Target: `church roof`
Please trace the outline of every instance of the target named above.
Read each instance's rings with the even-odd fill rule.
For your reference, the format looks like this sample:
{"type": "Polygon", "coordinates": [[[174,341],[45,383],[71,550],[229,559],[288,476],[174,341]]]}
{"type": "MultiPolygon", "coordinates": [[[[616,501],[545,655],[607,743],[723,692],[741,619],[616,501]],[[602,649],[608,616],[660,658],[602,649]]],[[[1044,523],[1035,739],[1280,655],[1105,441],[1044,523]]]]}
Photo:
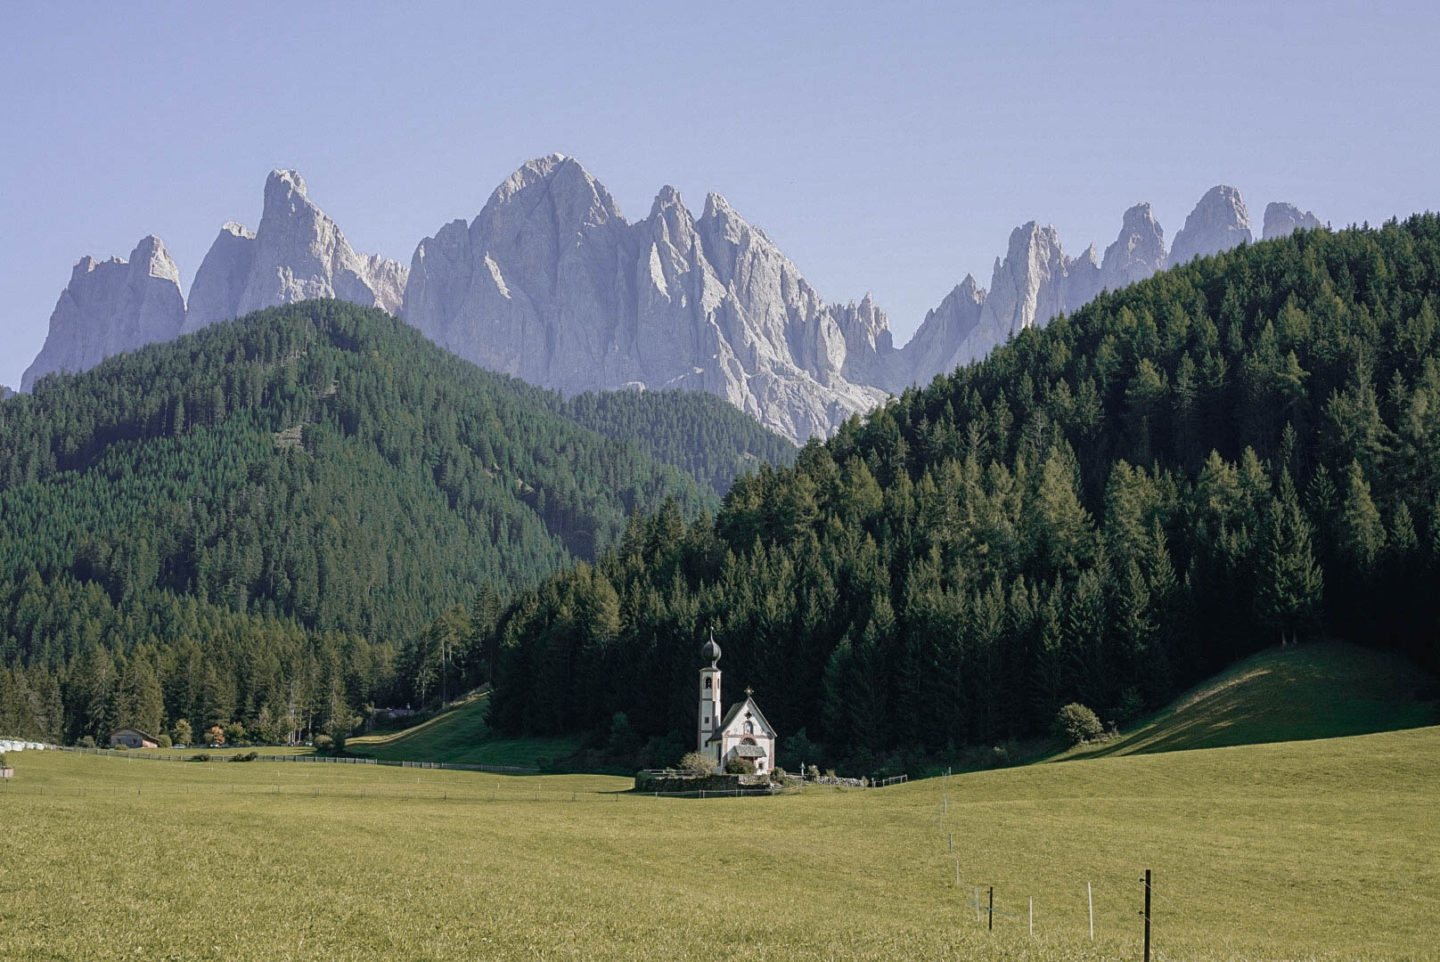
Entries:
{"type": "Polygon", "coordinates": [[[725,731],[747,705],[754,716],[768,736],[773,737],[777,734],[751,696],[747,695],[743,701],[734,704],[714,731],[707,743],[711,742],[720,741],[725,731]]]}

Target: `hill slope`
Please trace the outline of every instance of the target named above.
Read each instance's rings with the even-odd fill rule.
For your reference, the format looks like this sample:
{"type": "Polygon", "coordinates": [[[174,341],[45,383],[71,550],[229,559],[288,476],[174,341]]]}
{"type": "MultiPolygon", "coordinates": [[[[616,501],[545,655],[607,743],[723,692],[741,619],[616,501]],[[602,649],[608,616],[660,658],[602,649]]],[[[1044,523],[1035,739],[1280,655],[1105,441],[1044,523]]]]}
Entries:
{"type": "Polygon", "coordinates": [[[1137,754],[1347,736],[1420,727],[1440,722],[1440,692],[1433,677],[1421,672],[1411,661],[1395,654],[1329,640],[1292,648],[1267,650],[1249,657],[1182,696],[1170,706],[1117,738],[1068,751],[1065,758],[1137,754]]]}
{"type": "Polygon", "coordinates": [[[783,737],[801,732],[865,766],[912,751],[938,755],[1047,729],[1059,705],[1078,700],[1113,718],[1127,705],[1159,707],[1184,687],[1280,640],[1325,634],[1401,649],[1435,665],[1440,569],[1440,218],[1428,214],[1373,230],[1311,231],[1203,259],[1095,300],[1075,315],[1026,332],[990,357],[843,426],[830,442],[805,446],[792,469],[760,471],[736,483],[715,521],[689,525],[664,514],[637,525],[596,570],[562,574],[514,602],[493,628],[504,643],[493,718],[503,728],[541,733],[599,728],[621,710],[644,736],[691,729],[698,648],[711,624],[725,652],[728,691],[750,686],[783,737]],[[582,674],[593,683],[573,698],[568,680],[582,674]]]}
{"type": "MultiPolygon", "coordinates": [[[[18,681],[48,737],[108,734],[110,724],[127,722],[149,729],[201,711],[208,723],[299,713],[316,722],[298,702],[357,706],[384,693],[397,642],[452,604],[473,599],[478,583],[519,586],[618,540],[630,512],[656,509],[668,499],[687,517],[716,505],[713,491],[625,442],[590,431],[565,414],[558,395],[486,372],[446,353],[383,312],[334,301],[313,301],[271,310],[111,360],[80,376],[41,379],[34,393],[0,406],[0,656],[34,675],[18,681]],[[64,701],[65,723],[58,725],[54,700],[64,701]],[[285,693],[303,678],[306,695],[285,693]]],[[[707,463],[698,443],[690,445],[694,463],[707,463]]]]}
{"type": "Polygon", "coordinates": [[[417,724],[376,732],[350,739],[346,744],[347,751],[358,756],[389,760],[420,761],[536,768],[545,762],[571,755],[578,746],[578,738],[542,739],[512,739],[493,733],[486,722],[489,695],[482,695],[445,709],[417,724]]]}

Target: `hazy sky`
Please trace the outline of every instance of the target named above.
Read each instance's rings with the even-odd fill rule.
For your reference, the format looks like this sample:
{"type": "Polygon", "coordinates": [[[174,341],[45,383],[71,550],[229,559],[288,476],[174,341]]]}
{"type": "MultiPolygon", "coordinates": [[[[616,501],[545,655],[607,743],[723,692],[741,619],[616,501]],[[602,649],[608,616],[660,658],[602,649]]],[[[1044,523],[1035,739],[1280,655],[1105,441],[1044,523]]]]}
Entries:
{"type": "Polygon", "coordinates": [[[557,151],[575,156],[606,185],[631,220],[646,216],[657,189],[671,183],[696,211],[712,189],[769,234],[828,301],[875,295],[903,344],[922,318],[967,271],[985,285],[1014,225],[1033,219],[1055,224],[1068,252],[1113,242],[1125,207],[1148,199],[1170,240],[1207,187],[1228,182],[1244,192],[1256,230],[1267,201],[1289,200],[1338,225],[1440,207],[1440,13],[1434,3],[1141,3],[829,4],[714,2],[701,14],[688,4],[270,3],[5,3],[0,32],[0,347],[0,382],[13,386],[41,346],[52,307],[79,256],[126,256],[143,234],[158,233],[178,261],[186,288],[221,224],[229,219],[256,226],[266,172],[295,166],[356,249],[409,261],[417,241],[456,217],[473,218],[497,183],[527,159],[557,151]]]}

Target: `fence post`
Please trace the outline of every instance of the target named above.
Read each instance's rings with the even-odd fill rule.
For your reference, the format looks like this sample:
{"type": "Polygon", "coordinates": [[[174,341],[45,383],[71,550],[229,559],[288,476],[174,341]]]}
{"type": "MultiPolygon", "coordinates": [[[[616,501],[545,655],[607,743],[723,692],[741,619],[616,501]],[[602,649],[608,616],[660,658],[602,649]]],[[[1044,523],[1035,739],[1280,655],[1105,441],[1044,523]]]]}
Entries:
{"type": "Polygon", "coordinates": [[[976,921],[980,921],[980,913],[979,890],[978,885],[974,890],[974,899],[975,917],[976,921]]]}
{"type": "Polygon", "coordinates": [[[1087,880],[1087,899],[1089,914],[1089,929],[1090,939],[1094,941],[1094,924],[1093,901],[1092,883],[1087,880]]]}
{"type": "Polygon", "coordinates": [[[1151,890],[1152,874],[1150,869],[1146,869],[1144,881],[1145,888],[1144,905],[1144,939],[1143,962],[1150,962],[1151,924],[1151,890]]]}
{"type": "Polygon", "coordinates": [[[992,884],[989,888],[988,929],[993,931],[994,901],[994,888],[992,884]]]}
{"type": "Polygon", "coordinates": [[[1029,933],[1033,938],[1033,895],[1029,899],[1029,933]]]}

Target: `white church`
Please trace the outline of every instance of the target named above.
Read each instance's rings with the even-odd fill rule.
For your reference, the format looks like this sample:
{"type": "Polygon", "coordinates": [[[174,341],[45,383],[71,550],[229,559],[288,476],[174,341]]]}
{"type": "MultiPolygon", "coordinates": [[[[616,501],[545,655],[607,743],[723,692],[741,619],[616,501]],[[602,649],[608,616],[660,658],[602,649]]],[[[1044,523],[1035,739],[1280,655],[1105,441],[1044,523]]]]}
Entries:
{"type": "Polygon", "coordinates": [[[717,666],[722,650],[714,640],[713,633],[700,652],[709,665],[700,669],[700,700],[697,750],[713,759],[718,770],[722,770],[733,756],[753,761],[757,774],[767,773],[774,768],[776,733],[754,701],[752,691],[747,688],[744,700],[732,706],[722,719],[721,672],[717,666]]]}

